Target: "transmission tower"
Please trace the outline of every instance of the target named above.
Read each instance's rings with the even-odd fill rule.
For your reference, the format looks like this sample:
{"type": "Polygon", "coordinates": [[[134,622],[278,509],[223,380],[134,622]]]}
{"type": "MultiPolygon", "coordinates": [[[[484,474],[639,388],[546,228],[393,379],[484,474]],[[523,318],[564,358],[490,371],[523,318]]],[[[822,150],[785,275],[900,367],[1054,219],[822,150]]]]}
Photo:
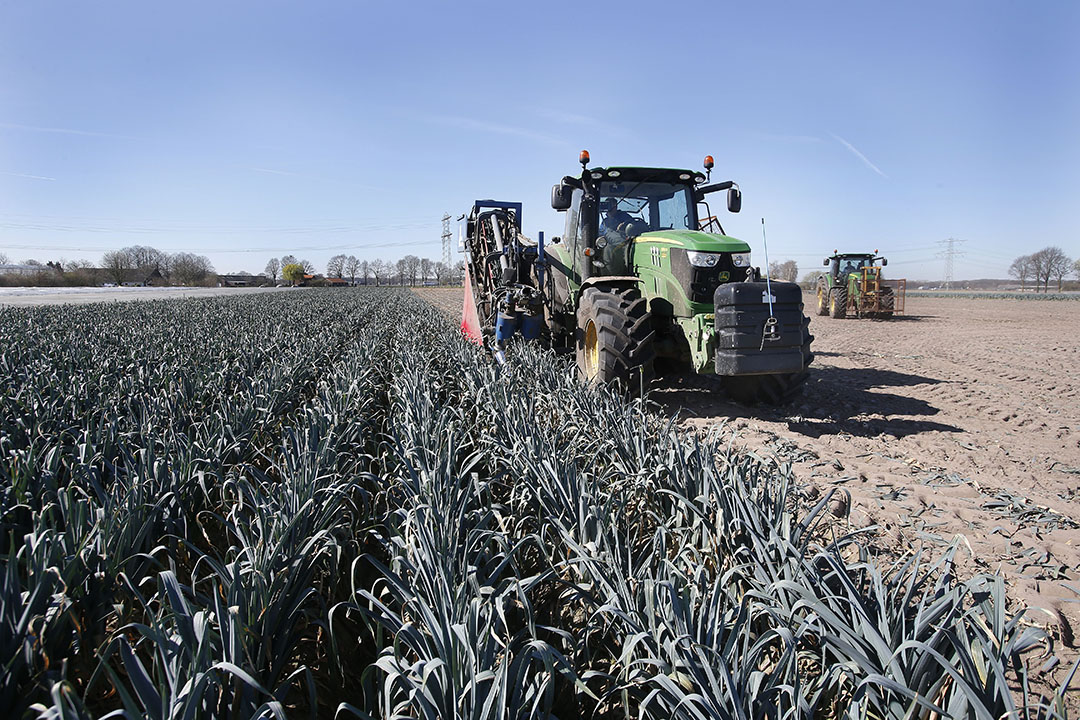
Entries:
{"type": "Polygon", "coordinates": [[[938,242],[938,244],[943,246],[943,250],[937,253],[937,257],[943,257],[945,261],[944,280],[946,289],[951,289],[951,282],[953,281],[954,265],[954,258],[963,256],[967,253],[958,250],[957,245],[966,241],[953,238],[949,238],[938,242]]]}
{"type": "Polygon", "coordinates": [[[450,228],[450,224],[451,216],[447,212],[442,218],[442,233],[441,237],[442,241],[443,254],[442,261],[449,268],[451,259],[451,242],[452,234],[450,228]]]}

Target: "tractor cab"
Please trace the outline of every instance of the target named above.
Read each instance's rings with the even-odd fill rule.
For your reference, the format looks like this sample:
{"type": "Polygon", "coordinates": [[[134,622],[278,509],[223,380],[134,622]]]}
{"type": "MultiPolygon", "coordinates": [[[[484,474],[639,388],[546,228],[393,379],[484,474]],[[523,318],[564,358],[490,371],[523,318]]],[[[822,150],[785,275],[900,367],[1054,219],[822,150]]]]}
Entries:
{"type": "MultiPolygon", "coordinates": [[[[638,275],[637,250],[642,243],[663,238],[693,252],[696,248],[685,235],[693,232],[700,240],[708,240],[702,231],[724,237],[723,227],[709,209],[706,195],[726,189],[729,212],[740,212],[741,192],[733,181],[709,184],[713,160],[706,157],[705,172],[671,168],[625,167],[588,168],[588,152],[582,152],[580,159],[583,170],[580,177],[568,176],[552,188],[552,208],[565,212],[565,227],[560,239],[560,259],[572,268],[571,285],[579,285],[594,277],[628,277],[638,275]]],[[[738,247],[716,248],[745,254],[750,249],[738,241],[738,247]]],[[[702,261],[714,266],[719,258],[703,257],[702,261]]]]}
{"type": "Polygon", "coordinates": [[[846,254],[844,255],[835,255],[825,260],[824,264],[830,266],[830,275],[834,278],[841,282],[846,282],[846,278],[850,273],[860,271],[864,268],[873,266],[874,257],[872,255],[860,254],[846,254]]]}

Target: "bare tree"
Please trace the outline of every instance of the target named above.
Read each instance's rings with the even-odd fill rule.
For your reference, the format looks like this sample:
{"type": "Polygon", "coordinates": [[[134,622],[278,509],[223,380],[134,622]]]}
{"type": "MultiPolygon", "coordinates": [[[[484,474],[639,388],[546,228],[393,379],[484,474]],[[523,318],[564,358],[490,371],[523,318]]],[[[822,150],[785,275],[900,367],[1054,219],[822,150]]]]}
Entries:
{"type": "Polygon", "coordinates": [[[427,258],[422,258],[420,262],[420,268],[421,284],[424,285],[430,277],[432,277],[434,266],[433,261],[427,258]]]}
{"type": "Polygon", "coordinates": [[[1064,278],[1072,268],[1073,261],[1058,247],[1053,246],[1047,249],[1051,277],[1056,279],[1058,292],[1062,291],[1064,278]]]}
{"type": "Polygon", "coordinates": [[[369,262],[369,268],[374,277],[376,286],[380,285],[380,280],[388,275],[390,271],[390,267],[388,263],[381,259],[377,259],[369,262]]]}
{"type": "Polygon", "coordinates": [[[806,289],[812,290],[816,289],[819,279],[827,273],[819,270],[808,271],[802,278],[801,285],[806,289]]]}
{"type": "Polygon", "coordinates": [[[172,259],[173,270],[172,275],[177,281],[185,285],[193,285],[204,281],[215,271],[207,256],[184,252],[173,254],[172,259]]]}
{"type": "Polygon", "coordinates": [[[279,260],[276,258],[271,258],[267,263],[265,267],[265,273],[270,278],[271,282],[276,283],[280,266],[279,260]]]}
{"type": "Polygon", "coordinates": [[[404,286],[404,282],[406,273],[406,261],[404,257],[396,261],[394,265],[396,269],[398,278],[399,285],[404,286]]]}
{"type": "Polygon", "coordinates": [[[465,269],[465,265],[464,260],[458,260],[453,267],[452,277],[454,282],[459,285],[464,285],[465,269]]]}
{"type": "Polygon", "coordinates": [[[102,258],[102,267],[117,285],[123,283],[127,275],[132,268],[129,255],[124,250],[107,251],[102,258]]]}
{"type": "Polygon", "coordinates": [[[769,270],[769,276],[774,279],[790,282],[796,282],[798,274],[798,268],[797,263],[793,260],[789,260],[781,263],[777,261],[770,263],[769,270]]]}
{"type": "Polygon", "coordinates": [[[341,253],[330,258],[327,267],[327,278],[341,278],[344,273],[344,268],[346,260],[346,256],[341,253]]]}
{"type": "Polygon", "coordinates": [[[8,256],[4,253],[0,253],[0,265],[4,265],[9,264],[10,261],[8,256]]]}
{"type": "Polygon", "coordinates": [[[307,260],[302,260],[298,263],[303,267],[305,274],[311,275],[315,275],[315,268],[314,264],[307,260]]]}
{"type": "Polygon", "coordinates": [[[433,273],[437,285],[443,285],[448,283],[451,275],[452,270],[450,266],[440,261],[434,264],[433,273]]]}
{"type": "Polygon", "coordinates": [[[1080,281],[1080,257],[1073,263],[1073,271],[1078,281],[1080,281]]]}
{"type": "Polygon", "coordinates": [[[363,279],[363,283],[365,286],[367,285],[368,277],[372,270],[372,264],[369,260],[364,260],[360,262],[359,269],[363,279]]]}
{"type": "Polygon", "coordinates": [[[404,270],[410,281],[410,286],[416,286],[416,281],[420,271],[421,263],[420,258],[414,255],[408,255],[403,258],[404,264],[404,270]]]}
{"type": "Polygon", "coordinates": [[[152,247],[136,245],[124,248],[123,252],[127,253],[133,267],[145,272],[152,271],[159,268],[163,265],[167,264],[167,254],[152,247]]]}
{"type": "Polygon", "coordinates": [[[1010,276],[1020,281],[1022,292],[1025,288],[1027,279],[1032,276],[1033,270],[1033,263],[1032,256],[1028,255],[1024,255],[1016,258],[1009,267],[1008,272],[1010,276]]]}
{"type": "Polygon", "coordinates": [[[1028,256],[1030,260],[1032,274],[1035,280],[1036,288],[1036,292],[1038,292],[1039,286],[1043,285],[1043,277],[1046,276],[1048,284],[1049,278],[1049,271],[1045,250],[1040,250],[1028,256]]]}
{"type": "Polygon", "coordinates": [[[355,285],[356,278],[360,263],[358,259],[355,256],[351,255],[346,259],[344,266],[344,272],[349,276],[351,285],[355,285]]]}
{"type": "Polygon", "coordinates": [[[1058,246],[1050,246],[1038,251],[1030,256],[1033,264],[1033,272],[1037,281],[1042,284],[1044,293],[1048,292],[1048,288],[1051,278],[1057,278],[1060,290],[1061,281],[1068,270],[1071,261],[1058,246]]]}

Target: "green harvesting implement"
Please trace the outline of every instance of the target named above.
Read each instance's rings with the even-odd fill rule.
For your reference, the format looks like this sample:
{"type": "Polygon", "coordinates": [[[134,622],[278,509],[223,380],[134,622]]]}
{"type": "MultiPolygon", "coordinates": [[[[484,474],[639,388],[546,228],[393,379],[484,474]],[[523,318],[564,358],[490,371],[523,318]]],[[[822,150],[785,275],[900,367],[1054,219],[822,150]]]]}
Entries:
{"type": "Polygon", "coordinates": [[[464,240],[469,261],[464,328],[478,341],[488,340],[498,353],[513,335],[546,342],[559,351],[575,354],[581,374],[590,381],[620,384],[634,392],[658,374],[687,371],[719,376],[728,393],[742,402],[784,402],[800,388],[813,355],[799,287],[792,283],[761,281],[746,243],[726,234],[707,204],[707,195],[726,190],[728,211],[740,212],[741,192],[733,181],[709,183],[713,160],[707,156],[704,173],[677,169],[634,167],[589,168],[588,152],[581,152],[582,175],[565,177],[552,188],[552,208],[565,214],[564,233],[545,244],[542,232],[536,244],[521,235],[521,203],[477,201],[468,215],[464,240]]]}
{"type": "Polygon", "coordinates": [[[885,280],[882,273],[883,267],[887,265],[887,259],[874,253],[837,253],[834,249],[834,254],[824,259],[823,264],[830,269],[817,280],[817,315],[830,315],[835,318],[842,318],[851,313],[859,317],[891,318],[895,313],[903,313],[906,290],[906,279],[885,280]]]}

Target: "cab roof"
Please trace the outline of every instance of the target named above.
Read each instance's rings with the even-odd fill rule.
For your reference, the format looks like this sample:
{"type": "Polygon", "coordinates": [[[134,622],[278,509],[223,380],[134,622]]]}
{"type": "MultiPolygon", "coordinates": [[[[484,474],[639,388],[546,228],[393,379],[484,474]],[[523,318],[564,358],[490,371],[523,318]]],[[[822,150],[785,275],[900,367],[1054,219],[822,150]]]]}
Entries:
{"type": "Polygon", "coordinates": [[[704,182],[706,178],[704,173],[685,169],[613,166],[606,168],[589,168],[588,172],[596,181],[639,182],[647,181],[694,185],[704,182]],[[597,173],[601,177],[596,177],[597,173]]]}

